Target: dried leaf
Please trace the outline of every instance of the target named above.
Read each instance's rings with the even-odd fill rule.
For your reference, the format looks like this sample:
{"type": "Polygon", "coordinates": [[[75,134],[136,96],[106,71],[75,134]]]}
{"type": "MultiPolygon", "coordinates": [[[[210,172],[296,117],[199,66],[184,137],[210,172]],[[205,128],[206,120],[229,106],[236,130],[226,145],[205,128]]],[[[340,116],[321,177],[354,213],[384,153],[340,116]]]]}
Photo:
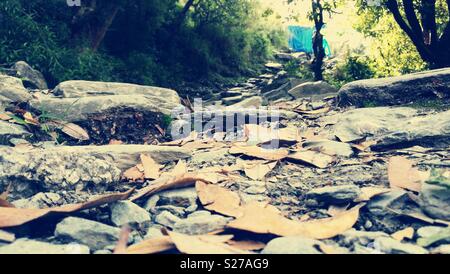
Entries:
{"type": "Polygon", "coordinates": [[[303,236],[318,239],[324,239],[331,238],[344,232],[351,228],[357,222],[359,215],[359,209],[365,204],[361,204],[341,214],[328,218],[304,222],[300,222],[288,219],[284,217],[278,212],[271,207],[257,203],[251,203],[244,207],[244,215],[226,225],[230,228],[242,230],[262,234],[272,234],[280,236],[303,236]]]}
{"type": "Polygon", "coordinates": [[[152,182],[150,185],[139,190],[135,196],[131,197],[130,201],[134,201],[143,197],[147,197],[154,194],[164,190],[172,189],[176,188],[180,188],[194,185],[196,181],[201,181],[208,182],[197,173],[186,173],[180,176],[164,175],[152,182]]]}
{"type": "Polygon", "coordinates": [[[391,237],[399,241],[401,241],[405,239],[412,239],[414,235],[414,228],[410,227],[409,227],[402,230],[396,232],[392,234],[391,233],[391,237]]]}
{"type": "Polygon", "coordinates": [[[12,233],[2,230],[0,230],[0,242],[6,242],[10,243],[15,241],[15,235],[12,233]]]}
{"type": "Polygon", "coordinates": [[[126,249],[125,253],[128,254],[152,254],[164,252],[175,248],[175,246],[169,236],[159,236],[161,237],[157,237],[142,241],[137,244],[131,246],[126,249]]]}
{"type": "Polygon", "coordinates": [[[355,202],[363,202],[368,201],[374,197],[391,191],[390,189],[377,187],[364,187],[359,190],[361,190],[361,194],[358,198],[353,201],[355,202]]]}
{"type": "Polygon", "coordinates": [[[194,236],[186,235],[174,232],[168,232],[171,239],[179,251],[186,254],[245,254],[248,252],[235,248],[225,243],[234,237],[232,235],[202,235],[194,236]]]}
{"type": "Polygon", "coordinates": [[[280,160],[285,158],[289,153],[287,150],[283,149],[264,149],[260,147],[254,146],[245,146],[235,145],[230,148],[229,153],[234,155],[235,154],[244,154],[244,155],[257,158],[271,161],[275,161],[280,160]]]}
{"type": "Polygon", "coordinates": [[[308,164],[312,165],[318,168],[324,168],[328,167],[332,162],[333,164],[334,159],[333,157],[319,152],[311,151],[298,151],[285,157],[289,160],[297,161],[308,164]]]}
{"type": "Polygon", "coordinates": [[[12,204],[8,202],[8,197],[11,190],[12,186],[10,183],[7,188],[4,192],[0,194],[0,207],[8,207],[13,208],[16,207],[12,204]]]}
{"type": "Polygon", "coordinates": [[[182,160],[179,160],[175,167],[171,170],[168,174],[172,176],[181,176],[186,173],[188,172],[186,161],[182,160]]]}
{"type": "MultiPolygon", "coordinates": [[[[331,205],[330,205],[327,211],[327,214],[331,216],[336,216],[343,213],[344,212],[348,210],[349,204],[343,206],[331,205]]],[[[308,216],[307,214],[306,216],[308,216]]]]}
{"type": "Polygon", "coordinates": [[[330,111],[332,109],[329,107],[325,107],[320,109],[314,110],[304,110],[294,109],[294,111],[300,114],[303,114],[308,116],[311,115],[318,115],[326,113],[330,111]]]}
{"type": "Polygon", "coordinates": [[[136,181],[143,180],[144,178],[144,173],[137,167],[139,166],[134,166],[125,171],[122,175],[122,178],[126,180],[136,181]]]}
{"type": "Polygon", "coordinates": [[[144,178],[147,179],[156,179],[160,177],[160,170],[162,166],[155,161],[149,156],[141,153],[140,157],[144,170],[144,178]]]}
{"type": "Polygon", "coordinates": [[[114,254],[126,254],[129,236],[131,232],[130,226],[126,225],[122,227],[121,232],[119,236],[119,239],[114,249],[114,254]]]}
{"type": "Polygon", "coordinates": [[[239,195],[232,191],[217,185],[210,184],[199,181],[196,184],[196,188],[200,202],[206,209],[228,216],[237,217],[241,216],[243,212],[240,206],[241,201],[239,195]]]}
{"type": "Polygon", "coordinates": [[[84,203],[67,205],[52,208],[42,209],[34,209],[12,208],[0,207],[0,228],[3,228],[19,226],[29,222],[49,215],[60,214],[67,214],[71,213],[100,206],[101,205],[111,203],[119,200],[123,200],[128,198],[134,190],[132,189],[123,193],[118,193],[100,196],[90,201],[84,203]]]}
{"type": "Polygon", "coordinates": [[[259,163],[255,165],[249,165],[245,167],[244,168],[244,169],[246,176],[254,180],[261,180],[265,178],[268,173],[272,171],[275,167],[277,163],[278,162],[274,162],[270,163],[259,163]]]}
{"type": "Polygon", "coordinates": [[[165,136],[165,130],[162,128],[157,124],[155,124],[155,126],[162,136],[165,136]]]}
{"type": "Polygon", "coordinates": [[[291,145],[297,143],[300,139],[299,133],[297,128],[289,127],[288,128],[276,129],[267,128],[260,125],[252,124],[246,124],[244,127],[244,135],[248,138],[247,142],[251,144],[264,144],[269,143],[273,141],[277,141],[281,144],[286,144],[291,145]]]}
{"type": "Polygon", "coordinates": [[[90,139],[89,135],[84,129],[77,125],[73,123],[67,123],[66,125],[65,123],[61,130],[66,134],[75,139],[83,141],[86,141],[90,139]]]}
{"type": "Polygon", "coordinates": [[[356,149],[362,152],[366,151],[367,150],[372,146],[377,144],[377,141],[373,140],[367,140],[357,144],[352,144],[351,146],[356,149]]]}
{"type": "Polygon", "coordinates": [[[123,144],[123,141],[114,139],[112,139],[109,141],[109,145],[119,145],[123,144]]]}
{"type": "Polygon", "coordinates": [[[429,178],[429,172],[423,172],[413,167],[413,162],[404,157],[400,156],[396,156],[391,158],[390,158],[388,166],[388,176],[391,188],[395,188],[396,187],[414,191],[420,192],[422,182],[426,181],[427,178],[429,178]]]}
{"type": "Polygon", "coordinates": [[[0,120],[4,121],[8,121],[12,119],[12,117],[6,113],[0,113],[0,120]]]}
{"type": "Polygon", "coordinates": [[[27,123],[35,125],[39,125],[39,121],[35,118],[33,116],[30,112],[26,112],[23,116],[24,119],[27,123]]]}
{"type": "Polygon", "coordinates": [[[265,243],[257,241],[249,240],[240,240],[238,241],[234,240],[230,240],[226,243],[233,247],[239,249],[247,251],[254,251],[263,249],[266,245],[265,243]]]}

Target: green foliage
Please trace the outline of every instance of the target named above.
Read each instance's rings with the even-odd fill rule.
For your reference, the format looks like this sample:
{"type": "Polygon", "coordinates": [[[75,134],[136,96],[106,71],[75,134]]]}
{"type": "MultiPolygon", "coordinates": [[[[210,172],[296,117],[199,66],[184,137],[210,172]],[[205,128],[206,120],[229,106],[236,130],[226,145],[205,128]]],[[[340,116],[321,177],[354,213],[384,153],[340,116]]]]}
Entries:
{"type": "Polygon", "coordinates": [[[286,40],[284,31],[277,25],[269,12],[261,10],[253,0],[197,0],[183,19],[179,20],[185,1],[171,0],[97,0],[97,9],[75,26],[73,22],[78,14],[78,9],[68,7],[65,1],[57,0],[2,0],[0,4],[0,63],[11,64],[19,60],[24,60],[44,73],[51,86],[68,79],[78,79],[108,81],[121,81],[141,84],[173,86],[184,81],[194,81],[225,77],[237,77],[257,70],[270,55],[273,48],[283,46],[286,40]],[[108,15],[105,11],[109,5],[117,4],[120,8],[98,50],[92,50],[92,37],[91,30],[93,26],[100,26],[108,15]]]}
{"type": "Polygon", "coordinates": [[[324,77],[327,82],[336,87],[339,88],[348,83],[353,81],[366,79],[373,78],[375,74],[374,70],[371,66],[371,60],[364,56],[352,54],[348,53],[345,58],[343,62],[337,63],[334,69],[330,71],[326,71],[324,77]]]}

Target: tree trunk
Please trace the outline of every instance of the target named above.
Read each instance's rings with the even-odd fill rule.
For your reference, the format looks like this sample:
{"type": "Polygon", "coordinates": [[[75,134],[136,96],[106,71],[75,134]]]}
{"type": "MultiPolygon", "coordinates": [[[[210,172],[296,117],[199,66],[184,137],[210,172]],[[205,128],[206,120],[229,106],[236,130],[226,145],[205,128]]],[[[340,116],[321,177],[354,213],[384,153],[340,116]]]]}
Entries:
{"type": "Polygon", "coordinates": [[[323,16],[323,8],[320,0],[312,0],[312,14],[315,26],[315,32],[313,38],[313,46],[314,58],[311,65],[311,68],[314,74],[315,81],[319,81],[323,80],[323,61],[325,57],[325,50],[323,46],[323,35],[320,33],[324,25],[323,16]]]}

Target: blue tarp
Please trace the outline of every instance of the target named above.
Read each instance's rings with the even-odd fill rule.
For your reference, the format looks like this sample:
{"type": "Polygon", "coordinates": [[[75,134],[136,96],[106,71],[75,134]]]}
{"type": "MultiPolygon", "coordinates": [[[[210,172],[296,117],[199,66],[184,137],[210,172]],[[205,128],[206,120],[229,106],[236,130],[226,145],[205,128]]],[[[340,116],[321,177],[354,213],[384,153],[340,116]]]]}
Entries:
{"type": "MultiPolygon", "coordinates": [[[[298,52],[305,52],[309,54],[313,54],[313,49],[312,40],[314,32],[314,28],[310,27],[294,26],[288,26],[289,34],[289,46],[293,51],[298,52]]],[[[325,51],[326,55],[329,56],[331,55],[331,50],[329,45],[326,39],[324,39],[323,44],[325,51]]]]}

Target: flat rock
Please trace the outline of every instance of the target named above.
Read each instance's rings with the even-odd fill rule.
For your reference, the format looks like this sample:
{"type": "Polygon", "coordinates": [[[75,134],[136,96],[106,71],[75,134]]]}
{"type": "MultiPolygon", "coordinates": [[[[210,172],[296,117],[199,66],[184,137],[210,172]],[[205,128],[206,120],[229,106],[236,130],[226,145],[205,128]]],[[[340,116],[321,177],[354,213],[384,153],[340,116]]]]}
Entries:
{"type": "Polygon", "coordinates": [[[371,108],[357,109],[349,111],[326,118],[322,121],[327,121],[333,124],[331,133],[343,142],[357,142],[366,138],[378,142],[371,147],[376,150],[386,149],[392,147],[409,147],[417,145],[426,147],[435,146],[447,146],[450,142],[450,111],[443,112],[421,116],[418,116],[418,111],[412,108],[402,107],[382,107],[378,108],[371,108]]]}
{"type": "Polygon", "coordinates": [[[322,254],[316,247],[321,244],[319,241],[299,236],[292,236],[290,237],[284,237],[276,238],[270,241],[262,251],[262,254],[322,254]]]}
{"type": "Polygon", "coordinates": [[[313,141],[306,141],[303,143],[303,147],[306,148],[324,153],[331,156],[335,156],[348,157],[353,156],[354,152],[352,148],[349,144],[335,141],[327,140],[315,140],[313,141]]]}
{"type": "Polygon", "coordinates": [[[421,100],[437,99],[449,100],[450,96],[450,68],[433,70],[411,74],[395,77],[376,79],[362,80],[349,83],[342,87],[338,96],[338,104],[341,106],[350,106],[363,107],[368,104],[372,105],[381,106],[397,105],[404,104],[421,100]]]}
{"type": "Polygon", "coordinates": [[[448,227],[428,226],[424,226],[426,227],[422,227],[417,230],[417,234],[418,238],[417,243],[422,246],[427,247],[433,245],[437,245],[450,244],[450,228],[448,227]]]}
{"type": "Polygon", "coordinates": [[[55,237],[63,241],[72,241],[89,246],[94,251],[103,249],[108,246],[117,244],[121,229],[97,222],[85,219],[73,217],[68,217],[57,224],[55,231],[55,237]]]}
{"type": "Polygon", "coordinates": [[[0,120],[0,145],[8,145],[10,144],[10,140],[16,138],[23,138],[27,139],[33,135],[27,131],[23,126],[0,120]]]}
{"type": "Polygon", "coordinates": [[[337,94],[337,89],[329,84],[323,81],[319,81],[317,82],[309,82],[303,83],[295,87],[288,91],[289,94],[295,98],[311,98],[314,100],[320,100],[326,97],[337,94]]]}
{"type": "Polygon", "coordinates": [[[203,215],[199,216],[189,217],[188,218],[179,220],[173,227],[174,231],[190,235],[200,235],[209,233],[214,231],[223,229],[230,220],[231,219],[218,215],[211,215],[209,216],[203,215]]]}
{"type": "Polygon", "coordinates": [[[307,199],[311,199],[316,200],[319,204],[323,204],[327,205],[332,204],[343,204],[351,202],[361,195],[361,191],[358,186],[352,185],[340,185],[338,186],[332,186],[313,189],[306,194],[307,199]]]}
{"type": "Polygon", "coordinates": [[[84,121],[102,114],[119,115],[123,111],[129,111],[145,113],[147,115],[172,115],[170,114],[181,105],[164,97],[152,97],[150,98],[145,95],[138,94],[136,95],[111,95],[99,96],[59,98],[48,96],[41,96],[40,98],[30,100],[30,106],[35,109],[45,109],[54,116],[61,117],[61,120],[72,122],[84,121]]]}
{"type": "Polygon", "coordinates": [[[0,247],[0,254],[50,254],[54,255],[61,254],[90,254],[90,250],[88,246],[77,244],[64,244],[66,245],[58,244],[54,244],[43,242],[38,241],[25,238],[21,238],[8,245],[0,247]]]}
{"type": "Polygon", "coordinates": [[[96,192],[101,192],[121,181],[122,172],[140,162],[139,154],[149,154],[156,162],[163,163],[189,158],[190,154],[188,150],[177,147],[154,146],[148,145],[108,145],[104,146],[59,146],[42,149],[36,148],[27,150],[5,147],[0,147],[0,182],[0,186],[5,187],[11,183],[13,187],[13,194],[19,194],[25,197],[33,195],[35,190],[50,192],[57,192],[63,190],[75,189],[79,190],[88,188],[96,192]],[[26,192],[28,188],[30,193],[26,192]]]}
{"type": "Polygon", "coordinates": [[[144,209],[140,207],[132,202],[128,201],[119,201],[110,205],[111,213],[111,222],[115,225],[119,227],[128,224],[140,224],[146,222],[151,222],[150,214],[144,209]]]}
{"type": "Polygon", "coordinates": [[[46,193],[42,192],[37,194],[32,197],[25,199],[20,199],[12,202],[13,205],[18,208],[30,208],[41,209],[55,207],[63,204],[63,202],[62,198],[59,194],[55,193],[46,193]]]}
{"type": "Polygon", "coordinates": [[[13,77],[0,74],[0,106],[14,102],[25,102],[31,99],[31,95],[23,85],[22,80],[18,78],[13,77]]]}
{"type": "Polygon", "coordinates": [[[263,98],[260,96],[252,96],[254,97],[247,98],[235,104],[229,106],[228,108],[245,108],[252,107],[256,108],[260,107],[263,103],[263,98]]]}
{"type": "Polygon", "coordinates": [[[434,185],[426,183],[425,182],[422,186],[420,194],[420,205],[423,211],[428,215],[433,218],[442,219],[450,221],[450,188],[438,185],[434,185]]]}
{"type": "Polygon", "coordinates": [[[376,239],[382,237],[389,237],[389,235],[383,232],[379,231],[375,232],[367,231],[361,231],[353,229],[351,229],[341,234],[340,236],[343,237],[343,242],[348,245],[350,244],[354,244],[356,243],[365,246],[372,242],[376,239]]]}
{"type": "Polygon", "coordinates": [[[406,195],[408,195],[406,191],[400,189],[396,189],[391,191],[387,193],[382,194],[372,198],[367,204],[366,207],[370,213],[380,217],[390,214],[390,212],[388,209],[389,206],[406,195]]]}
{"type": "Polygon", "coordinates": [[[195,188],[191,187],[192,188],[183,188],[171,190],[164,191],[158,194],[159,196],[159,200],[157,206],[168,205],[187,208],[192,206],[196,204],[197,196],[198,198],[197,192],[195,188]]]}
{"type": "Polygon", "coordinates": [[[427,250],[419,246],[412,244],[407,243],[403,243],[392,238],[386,237],[381,237],[376,239],[375,240],[373,244],[373,245],[375,249],[384,253],[391,254],[428,254],[427,250]]]}
{"type": "Polygon", "coordinates": [[[156,223],[169,228],[173,229],[176,223],[180,221],[181,219],[168,211],[164,211],[162,212],[156,216],[155,221],[156,223]]]}

